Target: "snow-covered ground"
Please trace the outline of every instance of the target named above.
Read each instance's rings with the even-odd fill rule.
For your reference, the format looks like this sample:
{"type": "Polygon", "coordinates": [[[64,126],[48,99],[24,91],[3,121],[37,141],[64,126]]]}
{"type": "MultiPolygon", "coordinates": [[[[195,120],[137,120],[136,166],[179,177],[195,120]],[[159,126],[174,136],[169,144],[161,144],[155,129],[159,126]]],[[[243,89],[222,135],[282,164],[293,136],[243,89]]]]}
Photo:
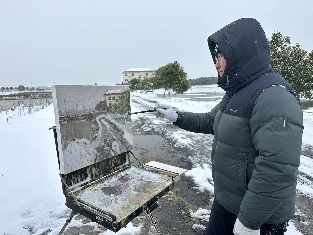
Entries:
{"type": "MultiPolygon", "coordinates": [[[[55,125],[53,106],[51,105],[46,108],[38,109],[30,114],[17,110],[0,113],[0,141],[1,145],[0,158],[0,186],[1,190],[0,199],[0,235],[21,235],[32,234],[36,235],[47,234],[58,234],[70,212],[64,204],[65,200],[61,186],[53,136],[52,131],[48,128],[55,125]],[[7,120],[7,115],[12,117],[7,120]]],[[[181,111],[202,112],[207,112],[219,102],[222,92],[217,86],[194,87],[185,94],[195,97],[203,97],[200,92],[210,92],[217,99],[212,101],[199,101],[189,98],[172,95],[171,98],[163,98],[163,91],[157,91],[147,94],[136,92],[132,93],[131,102],[132,112],[142,111],[143,103],[151,107],[157,102],[168,104],[181,111]]],[[[210,171],[210,163],[207,156],[209,149],[197,149],[198,144],[211,143],[212,138],[206,135],[191,133],[175,129],[175,131],[169,130],[164,136],[169,139],[174,139],[177,147],[182,147],[194,150],[194,155],[189,157],[194,167],[185,174],[194,180],[200,191],[213,191],[212,181],[210,171]]],[[[308,156],[301,156],[300,173],[297,190],[313,200],[313,183],[308,179],[313,177],[313,159],[308,156]]],[[[307,145],[313,146],[313,113],[312,109],[304,111],[304,121],[303,148],[307,145]]],[[[148,126],[143,125],[141,129],[160,128],[169,121],[147,113],[140,116],[151,119],[148,126]]],[[[141,225],[135,226],[130,222],[126,228],[121,229],[117,234],[123,235],[140,234],[141,225]]],[[[198,211],[190,211],[190,217],[207,220],[210,212],[199,207],[198,211]]],[[[296,230],[295,225],[291,222],[286,235],[292,235],[303,234],[296,230]]],[[[97,223],[88,223],[102,235],[116,234],[110,231],[102,232],[97,223]]],[[[73,220],[70,224],[79,226],[83,224],[78,220],[73,220]]],[[[199,224],[194,224],[194,228],[204,228],[199,224]]],[[[132,115],[132,118],[135,122],[139,115],[132,115]]]]}

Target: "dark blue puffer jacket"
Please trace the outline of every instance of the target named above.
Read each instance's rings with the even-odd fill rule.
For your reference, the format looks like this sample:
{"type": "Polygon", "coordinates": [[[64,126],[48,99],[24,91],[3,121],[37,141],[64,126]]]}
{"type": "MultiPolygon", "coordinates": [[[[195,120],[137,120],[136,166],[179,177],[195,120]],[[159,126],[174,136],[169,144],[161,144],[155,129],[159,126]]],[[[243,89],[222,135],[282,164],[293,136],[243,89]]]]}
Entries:
{"type": "Polygon", "coordinates": [[[254,19],[240,19],[221,29],[209,37],[208,42],[214,63],[216,46],[223,54],[227,62],[226,70],[223,76],[219,78],[218,84],[227,92],[222,101],[213,109],[207,113],[178,112],[179,118],[174,124],[183,129],[198,133],[205,133],[214,135],[211,157],[214,182],[215,198],[220,204],[230,211],[238,215],[239,220],[247,227],[253,229],[259,229],[262,223],[276,224],[287,221],[292,218],[295,210],[296,187],[302,140],[303,124],[302,112],[297,95],[285,79],[273,71],[270,65],[270,53],[265,34],[259,23],[254,19]]]}

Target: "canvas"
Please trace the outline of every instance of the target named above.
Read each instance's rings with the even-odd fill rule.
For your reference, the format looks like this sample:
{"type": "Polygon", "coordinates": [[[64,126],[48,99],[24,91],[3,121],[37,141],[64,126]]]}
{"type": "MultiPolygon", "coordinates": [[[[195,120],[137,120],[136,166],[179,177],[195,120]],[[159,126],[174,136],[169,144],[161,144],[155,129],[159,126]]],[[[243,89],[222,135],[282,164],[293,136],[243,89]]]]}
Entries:
{"type": "Polygon", "coordinates": [[[93,86],[71,85],[55,85],[52,90],[54,109],[56,120],[56,130],[58,134],[58,146],[60,165],[60,174],[67,174],[95,163],[131,150],[133,145],[132,131],[130,114],[130,94],[128,86],[93,86]]]}

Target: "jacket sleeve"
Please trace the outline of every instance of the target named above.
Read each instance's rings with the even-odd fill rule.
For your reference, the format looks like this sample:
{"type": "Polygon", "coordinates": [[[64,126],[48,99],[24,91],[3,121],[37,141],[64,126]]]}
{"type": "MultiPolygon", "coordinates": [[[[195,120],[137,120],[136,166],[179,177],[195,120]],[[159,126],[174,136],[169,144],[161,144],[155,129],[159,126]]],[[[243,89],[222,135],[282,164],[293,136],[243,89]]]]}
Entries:
{"type": "Polygon", "coordinates": [[[284,88],[279,86],[275,86],[267,89],[259,96],[255,104],[250,122],[251,128],[252,142],[258,154],[255,160],[255,166],[244,197],[241,204],[238,216],[239,220],[247,227],[251,229],[259,229],[261,225],[269,219],[280,206],[284,199],[292,197],[295,201],[295,190],[297,179],[298,167],[300,163],[300,159],[303,127],[303,117],[301,108],[295,97],[284,88]]]}
{"type": "Polygon", "coordinates": [[[215,116],[219,109],[219,104],[218,104],[210,111],[212,112],[204,113],[180,112],[176,112],[178,113],[178,117],[177,121],[173,123],[175,125],[184,130],[197,133],[212,134],[214,135],[213,127],[214,123],[215,116]]]}

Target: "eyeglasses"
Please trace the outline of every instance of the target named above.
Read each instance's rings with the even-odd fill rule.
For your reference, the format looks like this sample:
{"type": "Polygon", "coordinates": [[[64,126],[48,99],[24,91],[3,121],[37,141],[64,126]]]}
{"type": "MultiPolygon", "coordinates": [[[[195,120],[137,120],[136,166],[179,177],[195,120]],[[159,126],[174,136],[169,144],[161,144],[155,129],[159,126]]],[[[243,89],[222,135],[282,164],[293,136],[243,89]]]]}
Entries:
{"type": "Polygon", "coordinates": [[[215,56],[215,61],[218,62],[220,61],[218,60],[222,57],[224,57],[222,53],[216,53],[215,56]]]}

